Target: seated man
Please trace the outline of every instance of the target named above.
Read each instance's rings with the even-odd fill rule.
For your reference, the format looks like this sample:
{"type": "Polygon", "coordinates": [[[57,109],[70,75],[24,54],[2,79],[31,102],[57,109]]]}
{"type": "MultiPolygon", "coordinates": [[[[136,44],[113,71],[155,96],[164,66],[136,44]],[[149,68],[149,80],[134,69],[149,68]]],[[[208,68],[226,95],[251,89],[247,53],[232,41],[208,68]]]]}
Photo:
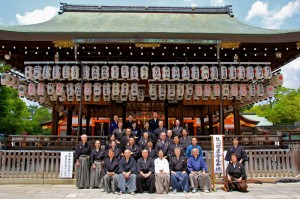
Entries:
{"type": "Polygon", "coordinates": [[[185,157],[181,155],[181,149],[177,147],[174,150],[174,155],[170,160],[171,180],[171,182],[174,195],[175,193],[176,195],[177,191],[182,191],[186,194],[189,190],[189,183],[188,176],[186,172],[186,161],[185,157]]]}
{"type": "Polygon", "coordinates": [[[142,193],[146,190],[149,190],[149,193],[154,193],[155,191],[155,185],[154,166],[154,162],[152,158],[148,157],[148,150],[144,149],[142,152],[142,156],[137,162],[137,174],[136,183],[137,191],[138,193],[142,193]]]}
{"type": "Polygon", "coordinates": [[[131,193],[131,195],[135,195],[136,187],[136,162],[132,156],[131,158],[131,151],[127,149],[127,150],[124,151],[124,156],[119,163],[119,173],[120,173],[118,177],[118,186],[120,190],[119,195],[126,193],[126,187],[128,193],[131,193]]]}
{"type": "Polygon", "coordinates": [[[246,179],[246,175],[245,170],[242,163],[238,162],[237,160],[237,156],[234,152],[232,155],[231,153],[231,161],[227,167],[226,172],[226,178],[224,179],[225,187],[227,191],[235,190],[243,192],[247,192],[247,184],[244,182],[242,181],[246,179]]]}
{"type": "Polygon", "coordinates": [[[159,150],[158,153],[158,158],[154,160],[155,168],[155,172],[156,176],[155,182],[156,192],[157,194],[168,193],[169,191],[170,179],[170,175],[169,164],[167,160],[167,159],[164,158],[164,154],[162,150],[159,150]]]}
{"type": "Polygon", "coordinates": [[[166,133],[165,132],[161,132],[160,136],[160,140],[156,143],[156,148],[155,146],[156,151],[162,150],[164,155],[164,158],[167,158],[168,156],[168,154],[169,148],[171,144],[167,141],[166,137],[166,133]]]}
{"type": "Polygon", "coordinates": [[[134,143],[136,143],[136,142],[134,137],[130,137],[126,147],[126,149],[130,151],[132,156],[135,160],[138,160],[140,157],[140,147],[134,143]]]}
{"type": "Polygon", "coordinates": [[[105,192],[110,193],[110,192],[117,193],[117,184],[118,176],[117,171],[118,173],[119,162],[114,156],[114,151],[111,149],[109,149],[108,152],[108,157],[104,162],[104,182],[105,192]]]}
{"type": "Polygon", "coordinates": [[[148,150],[149,155],[147,155],[153,159],[153,160],[157,158],[158,157],[157,152],[155,148],[153,148],[153,141],[149,140],[147,143],[147,147],[146,145],[145,149],[148,150]]]}
{"type": "Polygon", "coordinates": [[[146,145],[147,147],[147,143],[149,140],[149,133],[148,132],[144,132],[142,138],[139,140],[138,145],[139,146],[141,150],[145,149],[146,145]]]}
{"type": "Polygon", "coordinates": [[[192,155],[188,160],[188,165],[187,163],[188,171],[190,172],[189,176],[192,190],[192,193],[196,193],[197,190],[200,184],[200,190],[205,191],[203,192],[209,193],[211,188],[211,182],[210,177],[207,173],[206,174],[207,170],[206,164],[202,156],[199,155],[199,151],[197,148],[193,148],[192,151],[192,155]]]}
{"type": "Polygon", "coordinates": [[[176,134],[173,139],[173,144],[170,145],[169,152],[168,156],[169,160],[174,156],[174,150],[175,148],[179,148],[180,150],[180,154],[181,156],[185,156],[185,149],[183,145],[181,144],[180,143],[179,137],[176,134]]]}

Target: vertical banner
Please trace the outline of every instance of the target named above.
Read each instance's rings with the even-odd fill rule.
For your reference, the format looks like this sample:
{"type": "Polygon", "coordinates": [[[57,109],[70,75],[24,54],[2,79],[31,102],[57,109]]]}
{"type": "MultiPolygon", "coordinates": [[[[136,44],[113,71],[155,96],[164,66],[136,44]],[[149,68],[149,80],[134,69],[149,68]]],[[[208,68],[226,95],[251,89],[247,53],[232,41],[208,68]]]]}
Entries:
{"type": "Polygon", "coordinates": [[[214,149],[213,153],[214,157],[214,173],[222,173],[223,171],[223,136],[221,135],[214,135],[212,136],[213,140],[213,143],[214,149]]]}
{"type": "Polygon", "coordinates": [[[60,163],[60,178],[72,178],[73,170],[73,152],[61,152],[60,163]]]}

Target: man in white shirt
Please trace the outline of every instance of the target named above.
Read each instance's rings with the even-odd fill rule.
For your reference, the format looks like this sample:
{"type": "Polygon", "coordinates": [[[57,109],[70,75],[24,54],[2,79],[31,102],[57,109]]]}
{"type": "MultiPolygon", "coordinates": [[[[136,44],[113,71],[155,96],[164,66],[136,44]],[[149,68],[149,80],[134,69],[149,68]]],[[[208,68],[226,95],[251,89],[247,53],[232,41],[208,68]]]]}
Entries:
{"type": "Polygon", "coordinates": [[[155,181],[156,193],[160,194],[164,193],[168,193],[169,189],[170,181],[170,175],[169,164],[167,160],[167,159],[164,158],[164,154],[162,150],[159,150],[158,154],[158,158],[154,160],[156,178],[155,181]]]}

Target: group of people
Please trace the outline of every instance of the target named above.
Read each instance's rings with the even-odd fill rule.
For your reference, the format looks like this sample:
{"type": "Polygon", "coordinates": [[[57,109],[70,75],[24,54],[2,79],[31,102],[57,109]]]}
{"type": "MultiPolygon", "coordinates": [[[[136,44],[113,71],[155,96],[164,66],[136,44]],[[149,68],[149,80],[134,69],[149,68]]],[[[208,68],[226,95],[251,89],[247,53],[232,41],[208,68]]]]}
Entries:
{"type": "MultiPolygon", "coordinates": [[[[81,141],[76,147],[74,155],[76,167],[76,184],[78,188],[103,188],[106,193],[129,194],[142,193],[146,191],[150,193],[168,193],[171,185],[173,194],[179,191],[186,193],[190,191],[195,194],[198,190],[209,193],[212,189],[211,182],[207,167],[203,157],[203,153],[201,148],[198,144],[197,138],[188,136],[188,132],[180,126],[179,120],[176,120],[174,129],[167,130],[164,126],[163,121],[157,120],[157,113],[153,111],[153,119],[145,123],[145,130],[137,129],[136,123],[132,121],[132,116],[129,116],[129,121],[125,123],[126,128],[123,128],[123,122],[117,121],[118,117],[114,115],[115,125],[113,121],[110,128],[117,127],[111,130],[110,140],[103,149],[100,145],[100,141],[95,141],[95,147],[92,149],[91,145],[87,142],[87,135],[81,135],[81,141]]],[[[240,162],[236,167],[236,162],[233,169],[227,169],[228,181],[233,181],[237,183],[228,183],[235,185],[245,178],[245,171],[242,162],[245,158],[245,150],[241,151],[239,146],[228,152],[230,158],[232,153],[240,162]],[[240,171],[241,176],[237,178],[237,173],[240,171]]],[[[232,186],[228,189],[233,189],[236,187],[232,186]]]]}

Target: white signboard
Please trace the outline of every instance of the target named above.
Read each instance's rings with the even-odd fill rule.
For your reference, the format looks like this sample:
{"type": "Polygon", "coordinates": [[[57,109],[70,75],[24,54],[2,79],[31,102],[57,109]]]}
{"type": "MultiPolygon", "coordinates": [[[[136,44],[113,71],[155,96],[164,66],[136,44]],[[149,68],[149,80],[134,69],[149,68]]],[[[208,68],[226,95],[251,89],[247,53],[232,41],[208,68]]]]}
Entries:
{"type": "Polygon", "coordinates": [[[213,155],[214,153],[214,173],[222,173],[223,171],[223,150],[223,136],[221,135],[212,135],[212,140],[214,148],[213,155]]]}
{"type": "Polygon", "coordinates": [[[61,152],[60,163],[60,178],[72,178],[73,170],[73,152],[61,152]]]}

